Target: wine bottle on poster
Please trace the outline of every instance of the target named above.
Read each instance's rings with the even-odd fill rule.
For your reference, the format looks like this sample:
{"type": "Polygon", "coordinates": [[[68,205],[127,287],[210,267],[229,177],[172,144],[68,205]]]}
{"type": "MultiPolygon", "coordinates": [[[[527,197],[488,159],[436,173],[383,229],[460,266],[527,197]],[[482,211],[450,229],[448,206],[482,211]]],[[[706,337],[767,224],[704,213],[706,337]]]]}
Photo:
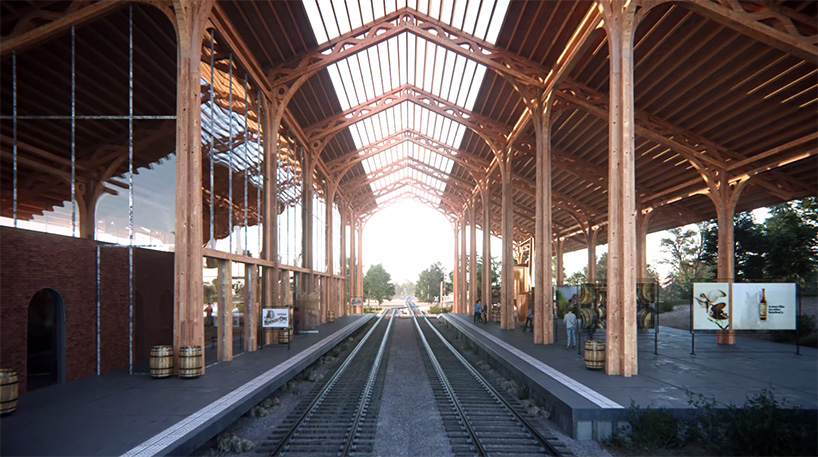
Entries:
{"type": "Polygon", "coordinates": [[[767,319],[767,303],[765,294],[765,290],[763,287],[761,297],[759,304],[759,316],[761,321],[766,321],[767,319]]]}

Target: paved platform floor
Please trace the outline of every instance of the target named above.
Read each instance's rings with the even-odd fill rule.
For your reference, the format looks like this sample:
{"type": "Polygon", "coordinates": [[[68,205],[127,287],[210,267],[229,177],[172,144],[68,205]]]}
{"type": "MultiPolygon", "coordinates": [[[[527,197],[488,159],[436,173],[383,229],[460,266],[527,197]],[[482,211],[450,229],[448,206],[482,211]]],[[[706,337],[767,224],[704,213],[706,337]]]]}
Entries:
{"type": "MultiPolygon", "coordinates": [[[[567,433],[577,439],[598,439],[608,434],[613,423],[625,417],[632,401],[641,408],[690,409],[687,391],[714,399],[723,404],[743,405],[747,397],[756,395],[764,389],[770,389],[779,401],[786,399],[787,405],[809,410],[818,410],[818,351],[814,348],[800,347],[801,356],[796,354],[796,346],[759,340],[738,336],[736,345],[717,345],[714,334],[697,334],[695,338],[695,355],[691,353],[691,332],[660,326],[655,355],[654,330],[638,331],[638,375],[630,377],[605,375],[604,371],[587,369],[580,349],[564,349],[566,340],[564,327],[558,326],[557,345],[534,345],[532,332],[522,332],[522,323],[514,330],[501,330],[497,323],[475,324],[470,314],[448,314],[441,317],[517,377],[528,379],[530,388],[549,404],[554,413],[552,419],[567,433]]],[[[593,339],[605,341],[604,330],[598,330],[593,339]]]]}
{"type": "Polygon", "coordinates": [[[229,362],[220,363],[207,367],[205,375],[194,379],[167,378],[154,379],[146,375],[129,375],[125,372],[107,373],[33,391],[20,397],[16,412],[0,419],[0,455],[70,455],[74,456],[149,455],[187,455],[282,385],[368,321],[373,315],[352,315],[338,318],[335,322],[321,325],[318,333],[305,333],[294,336],[289,351],[286,345],[267,345],[259,351],[245,353],[229,362]]]}

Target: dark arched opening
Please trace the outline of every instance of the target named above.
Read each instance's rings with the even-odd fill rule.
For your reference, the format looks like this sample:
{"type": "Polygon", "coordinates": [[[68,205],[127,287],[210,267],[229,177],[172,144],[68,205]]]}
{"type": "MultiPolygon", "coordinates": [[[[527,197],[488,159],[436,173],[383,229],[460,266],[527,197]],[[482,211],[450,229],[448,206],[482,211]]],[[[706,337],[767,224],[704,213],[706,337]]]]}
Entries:
{"type": "Polygon", "coordinates": [[[27,330],[27,390],[29,391],[55,384],[65,382],[65,306],[62,298],[56,290],[49,288],[44,288],[35,293],[30,302],[29,307],[27,330]]]}

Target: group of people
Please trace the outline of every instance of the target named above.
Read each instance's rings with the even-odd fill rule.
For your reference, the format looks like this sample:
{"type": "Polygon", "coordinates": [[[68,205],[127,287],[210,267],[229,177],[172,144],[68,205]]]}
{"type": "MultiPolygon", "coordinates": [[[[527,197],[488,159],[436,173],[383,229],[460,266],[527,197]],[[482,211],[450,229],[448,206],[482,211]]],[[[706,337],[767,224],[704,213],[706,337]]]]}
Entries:
{"type": "MultiPolygon", "coordinates": [[[[577,317],[573,312],[573,307],[568,307],[563,319],[566,330],[567,337],[566,348],[576,347],[577,343],[577,329],[579,325],[577,317]]],[[[482,323],[486,323],[486,306],[482,304],[478,299],[474,305],[474,324],[482,323]]],[[[525,323],[522,329],[524,332],[530,328],[533,332],[533,322],[534,312],[533,307],[529,305],[525,323]]]]}
{"type": "Polygon", "coordinates": [[[487,310],[486,306],[478,299],[474,305],[474,324],[483,323],[487,322],[486,310],[487,310]]]}

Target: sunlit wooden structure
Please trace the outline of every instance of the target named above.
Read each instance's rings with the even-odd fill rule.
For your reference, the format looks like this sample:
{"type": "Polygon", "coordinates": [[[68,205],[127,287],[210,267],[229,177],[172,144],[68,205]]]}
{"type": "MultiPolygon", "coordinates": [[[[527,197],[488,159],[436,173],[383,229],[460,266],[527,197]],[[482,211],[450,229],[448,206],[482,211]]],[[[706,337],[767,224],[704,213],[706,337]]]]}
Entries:
{"type": "MultiPolygon", "coordinates": [[[[719,223],[719,279],[733,278],[732,218],[735,213],[818,193],[816,161],[817,120],[818,7],[814,1],[512,1],[502,16],[491,18],[495,7],[490,1],[485,20],[499,21],[495,39],[446,9],[432,10],[425,0],[401,5],[384,14],[362,13],[369,0],[350,0],[344,12],[310,14],[301,2],[243,1],[34,2],[2,1],[2,22],[2,215],[18,224],[61,206],[72,207],[72,235],[89,239],[100,233],[97,201],[102,195],[131,194],[129,235],[120,244],[134,246],[140,222],[134,223],[134,173],[156,167],[174,153],[175,185],[146,199],[175,201],[171,249],[174,254],[173,327],[174,347],[202,343],[203,266],[219,267],[221,291],[230,290],[230,263],[244,264],[249,320],[262,305],[293,306],[296,293],[320,293],[320,320],[330,309],[343,316],[351,296],[361,296],[363,227],[374,212],[407,198],[436,208],[451,221],[455,240],[455,312],[468,312],[476,296],[490,297],[488,268],[483,269],[483,291],[476,290],[477,227],[503,239],[502,253],[491,253],[487,237],[483,237],[482,256],[502,256],[502,328],[513,328],[512,263],[514,246],[529,245],[536,285],[534,342],[552,343],[551,256],[589,247],[589,276],[594,277],[595,245],[608,243],[608,285],[607,374],[637,375],[634,283],[645,274],[645,234],[716,217],[719,223]],[[368,87],[335,86],[341,62],[368,87]],[[309,14],[321,20],[323,39],[317,40],[309,14]],[[410,61],[415,76],[403,77],[404,67],[410,61]],[[399,123],[386,120],[396,112],[404,114],[399,123]],[[466,88],[469,109],[456,88],[466,88]],[[418,58],[421,46],[432,60],[418,58]]],[[[250,323],[245,327],[248,351],[266,336],[250,323]]],[[[3,327],[3,350],[13,341],[3,327]]],[[[224,346],[219,357],[229,361],[232,351],[224,346]]]]}

